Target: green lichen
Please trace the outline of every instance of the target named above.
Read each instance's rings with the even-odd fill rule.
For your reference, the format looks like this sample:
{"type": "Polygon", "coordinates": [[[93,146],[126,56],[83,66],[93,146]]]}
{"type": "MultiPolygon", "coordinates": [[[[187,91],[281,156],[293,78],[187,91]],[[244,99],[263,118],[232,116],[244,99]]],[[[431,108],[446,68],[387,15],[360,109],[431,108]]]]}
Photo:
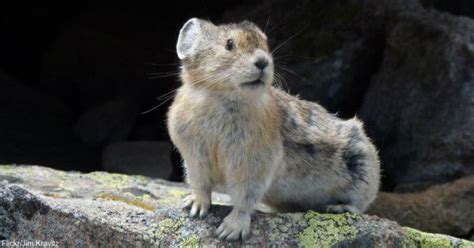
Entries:
{"type": "Polygon", "coordinates": [[[358,234],[358,230],[353,225],[354,222],[361,220],[361,216],[349,213],[341,214],[320,214],[313,211],[309,211],[304,215],[304,219],[307,221],[308,225],[298,236],[303,247],[331,247],[341,242],[355,239],[358,234]]]}
{"type": "Polygon", "coordinates": [[[12,165],[0,165],[0,174],[6,175],[10,173],[15,172],[18,168],[18,166],[12,165]]]}
{"type": "Polygon", "coordinates": [[[474,248],[474,242],[469,241],[465,240],[461,240],[460,242],[461,242],[458,246],[458,248],[474,248]]]}
{"type": "Polygon", "coordinates": [[[170,195],[175,197],[182,198],[186,195],[188,194],[188,193],[184,191],[178,190],[172,189],[174,190],[170,190],[169,193],[170,195]]]}
{"type": "Polygon", "coordinates": [[[143,199],[141,200],[148,201],[152,198],[151,195],[144,193],[146,194],[144,194],[140,197],[143,199]]]}
{"type": "Polygon", "coordinates": [[[172,207],[177,207],[175,206],[181,205],[181,202],[184,196],[189,194],[189,192],[174,189],[170,189],[168,192],[168,197],[161,198],[159,201],[161,204],[172,207]]]}
{"type": "Polygon", "coordinates": [[[158,231],[156,237],[160,240],[172,237],[179,243],[179,247],[199,247],[199,237],[195,234],[193,234],[183,237],[180,231],[181,228],[184,224],[184,219],[180,219],[176,220],[176,219],[167,218],[160,221],[158,225],[158,231]]]}
{"type": "Polygon", "coordinates": [[[199,247],[199,240],[200,240],[198,236],[194,234],[189,236],[185,238],[184,239],[184,240],[180,242],[180,246],[183,247],[195,248],[199,247]]]}
{"type": "Polygon", "coordinates": [[[169,218],[162,220],[159,222],[159,226],[158,230],[157,237],[161,239],[169,235],[181,236],[177,232],[181,226],[183,225],[184,221],[182,220],[177,220],[169,218]]]}
{"type": "Polygon", "coordinates": [[[446,235],[425,233],[412,228],[404,227],[407,237],[407,239],[403,243],[403,247],[412,248],[410,247],[425,248],[437,248],[454,247],[449,240],[446,235]]]}
{"type": "Polygon", "coordinates": [[[104,185],[106,187],[116,189],[122,189],[128,187],[129,187],[135,183],[142,184],[146,184],[147,180],[146,177],[140,176],[129,176],[121,174],[101,172],[93,172],[85,175],[86,177],[104,185]]]}

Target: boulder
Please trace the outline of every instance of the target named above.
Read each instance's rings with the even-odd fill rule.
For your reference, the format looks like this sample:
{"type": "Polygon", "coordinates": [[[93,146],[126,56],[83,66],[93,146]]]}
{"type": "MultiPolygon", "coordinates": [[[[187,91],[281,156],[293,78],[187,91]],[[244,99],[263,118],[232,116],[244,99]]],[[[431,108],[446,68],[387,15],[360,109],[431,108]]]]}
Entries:
{"type": "Polygon", "coordinates": [[[414,11],[405,11],[391,17],[386,25],[385,51],[379,72],[374,76],[366,93],[360,111],[360,117],[364,120],[369,136],[373,138],[380,152],[385,177],[384,189],[392,189],[406,184],[419,183],[432,184],[448,181],[474,173],[474,35],[474,20],[435,11],[420,10],[414,11]]]}
{"type": "Polygon", "coordinates": [[[400,224],[429,232],[449,234],[450,235],[469,238],[474,228],[474,176],[470,176],[445,184],[432,186],[423,191],[414,193],[396,193],[380,192],[367,213],[370,214],[396,221],[400,224]]]}
{"type": "Polygon", "coordinates": [[[143,175],[156,178],[169,179],[172,173],[173,167],[171,160],[171,151],[173,147],[169,141],[130,141],[128,142],[120,142],[109,144],[104,150],[102,157],[102,166],[106,171],[137,175],[143,175]]]}
{"type": "Polygon", "coordinates": [[[411,228],[402,227],[392,221],[368,215],[342,214],[322,214],[310,211],[306,213],[255,214],[252,221],[252,237],[248,241],[226,242],[216,239],[214,235],[216,228],[230,209],[225,203],[225,196],[217,194],[213,195],[213,201],[215,205],[211,208],[209,216],[203,219],[191,219],[186,212],[179,208],[182,198],[191,192],[184,184],[172,183],[157,179],[152,179],[141,176],[130,176],[100,172],[85,174],[74,172],[65,172],[37,166],[0,166],[0,238],[6,242],[38,240],[68,247],[141,247],[226,246],[233,247],[250,246],[335,247],[473,247],[474,243],[445,235],[424,233],[411,228]]]}

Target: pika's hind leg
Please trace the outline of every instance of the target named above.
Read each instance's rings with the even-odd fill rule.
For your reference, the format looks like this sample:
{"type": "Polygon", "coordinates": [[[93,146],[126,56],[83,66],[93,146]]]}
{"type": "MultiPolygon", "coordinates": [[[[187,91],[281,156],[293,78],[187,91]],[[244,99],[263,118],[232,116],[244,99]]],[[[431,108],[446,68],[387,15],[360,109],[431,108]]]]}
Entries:
{"type": "Polygon", "coordinates": [[[198,215],[201,218],[206,216],[211,205],[211,199],[212,185],[211,183],[208,164],[204,162],[194,161],[193,164],[188,164],[191,162],[185,161],[186,174],[187,180],[193,190],[193,194],[187,196],[184,200],[183,208],[190,208],[190,216],[194,217],[198,215]]]}

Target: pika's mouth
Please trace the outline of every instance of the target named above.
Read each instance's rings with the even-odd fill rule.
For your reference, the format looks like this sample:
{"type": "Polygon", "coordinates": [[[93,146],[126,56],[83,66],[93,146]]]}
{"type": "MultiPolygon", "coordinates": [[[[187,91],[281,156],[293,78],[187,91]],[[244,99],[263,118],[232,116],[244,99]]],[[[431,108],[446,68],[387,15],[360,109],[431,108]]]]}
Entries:
{"type": "Polygon", "coordinates": [[[264,81],[262,79],[258,79],[250,82],[246,82],[241,85],[244,87],[257,87],[263,85],[264,85],[264,81]]]}

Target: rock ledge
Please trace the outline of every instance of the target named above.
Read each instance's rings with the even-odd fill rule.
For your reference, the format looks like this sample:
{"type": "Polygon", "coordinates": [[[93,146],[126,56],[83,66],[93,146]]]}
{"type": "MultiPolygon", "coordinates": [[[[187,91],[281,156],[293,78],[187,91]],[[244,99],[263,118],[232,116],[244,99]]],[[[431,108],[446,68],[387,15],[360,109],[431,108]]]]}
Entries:
{"type": "Polygon", "coordinates": [[[225,205],[226,197],[218,194],[213,195],[213,205],[207,218],[200,220],[192,220],[179,207],[182,198],[190,192],[186,185],[138,176],[131,176],[98,172],[85,174],[74,172],[65,172],[37,166],[6,166],[0,166],[0,236],[0,240],[14,241],[25,240],[55,241],[59,246],[86,247],[118,247],[131,246],[135,247],[204,246],[220,246],[239,247],[245,245],[324,247],[474,247],[474,243],[444,235],[431,234],[400,226],[395,222],[373,216],[345,214],[343,215],[321,214],[314,212],[287,214],[255,214],[252,221],[252,238],[244,243],[240,242],[225,243],[215,239],[214,234],[216,228],[223,218],[231,209],[225,205]]]}

